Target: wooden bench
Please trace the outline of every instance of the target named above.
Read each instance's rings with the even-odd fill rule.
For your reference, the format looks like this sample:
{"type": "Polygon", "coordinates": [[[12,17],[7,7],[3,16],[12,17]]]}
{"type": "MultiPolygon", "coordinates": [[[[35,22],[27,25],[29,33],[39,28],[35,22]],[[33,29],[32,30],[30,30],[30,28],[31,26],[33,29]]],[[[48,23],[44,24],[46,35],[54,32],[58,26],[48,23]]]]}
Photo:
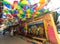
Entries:
{"type": "Polygon", "coordinates": [[[33,39],[42,41],[43,43],[46,42],[46,39],[44,38],[32,37],[33,39]]]}

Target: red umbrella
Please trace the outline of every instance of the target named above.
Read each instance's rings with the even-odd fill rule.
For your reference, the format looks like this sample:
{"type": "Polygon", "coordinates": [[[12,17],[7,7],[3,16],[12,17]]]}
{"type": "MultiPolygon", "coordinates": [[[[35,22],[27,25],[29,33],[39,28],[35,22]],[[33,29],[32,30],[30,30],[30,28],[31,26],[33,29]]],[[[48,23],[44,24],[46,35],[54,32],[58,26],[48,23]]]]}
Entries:
{"type": "Polygon", "coordinates": [[[0,25],[3,21],[2,18],[0,18],[0,25]]]}

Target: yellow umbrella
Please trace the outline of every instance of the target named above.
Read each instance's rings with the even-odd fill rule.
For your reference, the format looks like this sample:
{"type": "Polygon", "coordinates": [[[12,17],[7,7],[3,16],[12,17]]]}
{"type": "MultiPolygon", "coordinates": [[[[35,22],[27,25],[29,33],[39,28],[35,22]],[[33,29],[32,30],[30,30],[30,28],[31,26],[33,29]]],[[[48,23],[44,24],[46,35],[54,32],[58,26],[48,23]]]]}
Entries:
{"type": "Polygon", "coordinates": [[[45,0],[40,0],[40,3],[45,3],[45,0]]]}
{"type": "Polygon", "coordinates": [[[31,18],[31,14],[29,13],[27,13],[26,16],[27,18],[31,18]]]}
{"type": "Polygon", "coordinates": [[[18,14],[16,15],[20,18],[22,18],[20,14],[18,14]]]}
{"type": "Polygon", "coordinates": [[[21,14],[24,14],[23,10],[19,10],[20,15],[21,14]]]}
{"type": "Polygon", "coordinates": [[[25,12],[30,13],[30,9],[29,9],[25,12]]]}
{"type": "Polygon", "coordinates": [[[26,0],[22,0],[21,3],[26,4],[28,4],[28,1],[26,0]]]}
{"type": "Polygon", "coordinates": [[[20,15],[21,14],[17,14],[18,18],[20,15]]]}
{"type": "Polygon", "coordinates": [[[40,13],[41,12],[37,12],[35,13],[39,15],[40,13]]]}

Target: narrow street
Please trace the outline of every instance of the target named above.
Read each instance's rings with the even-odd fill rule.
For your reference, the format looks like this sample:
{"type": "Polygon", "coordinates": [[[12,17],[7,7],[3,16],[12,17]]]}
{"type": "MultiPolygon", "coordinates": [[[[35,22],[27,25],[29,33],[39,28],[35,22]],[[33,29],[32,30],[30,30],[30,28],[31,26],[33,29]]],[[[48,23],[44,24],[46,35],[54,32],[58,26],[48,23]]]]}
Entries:
{"type": "Polygon", "coordinates": [[[26,41],[16,36],[17,37],[10,37],[9,35],[5,35],[4,37],[4,35],[0,35],[0,44],[32,44],[30,43],[29,43],[26,41]]]}
{"type": "Polygon", "coordinates": [[[0,0],[0,44],[60,44],[60,0],[0,0]]]}

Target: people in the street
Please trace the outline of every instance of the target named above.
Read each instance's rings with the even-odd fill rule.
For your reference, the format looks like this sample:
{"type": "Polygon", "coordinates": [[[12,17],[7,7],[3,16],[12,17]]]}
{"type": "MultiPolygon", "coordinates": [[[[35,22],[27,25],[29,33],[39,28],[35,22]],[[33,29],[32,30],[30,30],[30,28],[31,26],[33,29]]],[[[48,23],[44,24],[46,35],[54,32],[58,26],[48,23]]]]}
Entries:
{"type": "Polygon", "coordinates": [[[0,27],[2,27],[0,30],[2,29],[3,30],[3,35],[5,35],[6,32],[9,32],[10,36],[16,35],[16,33],[19,33],[17,32],[19,30],[19,24],[17,23],[18,21],[15,21],[15,18],[11,19],[9,18],[4,19],[4,21],[2,22],[2,25],[0,27]],[[3,29],[2,28],[3,28],[3,29]]]}

